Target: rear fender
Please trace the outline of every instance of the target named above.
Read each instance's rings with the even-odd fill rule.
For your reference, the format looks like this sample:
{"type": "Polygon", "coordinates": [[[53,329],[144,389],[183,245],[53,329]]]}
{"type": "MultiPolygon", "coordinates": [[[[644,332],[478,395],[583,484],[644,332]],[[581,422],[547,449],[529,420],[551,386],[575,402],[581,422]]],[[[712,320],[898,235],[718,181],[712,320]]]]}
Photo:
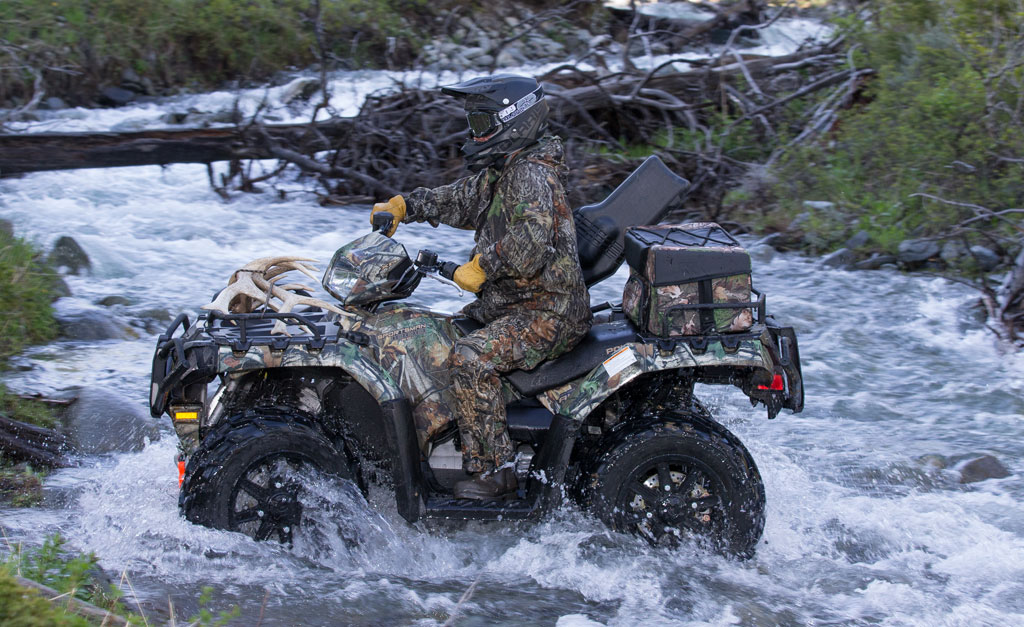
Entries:
{"type": "Polygon", "coordinates": [[[569,417],[579,424],[606,399],[642,374],[677,369],[696,369],[708,367],[723,367],[737,369],[771,369],[772,358],[766,353],[758,334],[747,334],[727,339],[728,347],[721,340],[704,342],[700,347],[694,347],[687,339],[630,343],[622,346],[584,377],[544,393],[539,398],[552,413],[569,417]]]}

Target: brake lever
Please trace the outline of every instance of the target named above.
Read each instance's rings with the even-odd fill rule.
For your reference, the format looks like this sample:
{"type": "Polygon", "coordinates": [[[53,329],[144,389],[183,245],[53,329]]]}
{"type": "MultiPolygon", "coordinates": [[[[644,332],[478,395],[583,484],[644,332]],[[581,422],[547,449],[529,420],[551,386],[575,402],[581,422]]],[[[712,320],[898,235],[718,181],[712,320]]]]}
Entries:
{"type": "Polygon", "coordinates": [[[416,268],[424,275],[432,278],[444,284],[452,286],[459,290],[460,297],[463,295],[463,289],[451,279],[459,265],[452,262],[440,262],[436,253],[432,251],[424,249],[419,252],[415,261],[416,268]]]}

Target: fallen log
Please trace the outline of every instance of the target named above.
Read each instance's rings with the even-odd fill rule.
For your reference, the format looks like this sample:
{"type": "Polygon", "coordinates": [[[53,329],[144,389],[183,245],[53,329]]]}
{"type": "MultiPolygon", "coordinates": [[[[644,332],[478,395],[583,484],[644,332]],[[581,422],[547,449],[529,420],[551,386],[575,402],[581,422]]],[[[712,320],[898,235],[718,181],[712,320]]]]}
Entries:
{"type": "Polygon", "coordinates": [[[27,462],[37,467],[60,468],[73,465],[66,454],[69,448],[66,437],[57,431],[19,421],[0,415],[0,453],[16,462],[27,462]]]}
{"type": "MultiPolygon", "coordinates": [[[[54,170],[149,165],[165,165],[173,163],[206,163],[244,159],[275,158],[267,143],[262,141],[253,127],[229,127],[231,128],[169,129],[129,132],[108,132],[0,134],[0,175],[54,170]]],[[[345,140],[352,127],[352,120],[345,118],[334,118],[327,122],[307,124],[267,125],[260,128],[277,141],[299,146],[308,151],[326,150],[345,140]]]]}

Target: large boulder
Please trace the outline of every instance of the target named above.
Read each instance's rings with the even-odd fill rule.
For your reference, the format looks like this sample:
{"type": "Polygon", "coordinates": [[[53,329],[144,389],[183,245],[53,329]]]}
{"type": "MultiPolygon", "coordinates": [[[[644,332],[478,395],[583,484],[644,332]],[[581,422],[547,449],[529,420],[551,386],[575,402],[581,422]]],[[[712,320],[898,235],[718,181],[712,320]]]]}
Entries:
{"type": "Polygon", "coordinates": [[[81,271],[87,271],[91,269],[91,262],[87,254],[74,238],[67,236],[60,236],[48,256],[47,261],[51,266],[58,269],[65,268],[68,273],[77,274],[81,271]]]}
{"type": "Polygon", "coordinates": [[[148,442],[160,439],[158,424],[141,405],[111,390],[103,388],[84,388],[71,391],[70,396],[76,399],[61,415],[61,430],[66,436],[73,451],[82,454],[107,454],[121,452],[140,451],[148,442]]]}
{"type": "Polygon", "coordinates": [[[993,251],[985,247],[978,245],[970,247],[969,251],[981,270],[985,272],[989,272],[995,269],[1000,263],[1001,259],[999,255],[993,251]]]}
{"type": "Polygon", "coordinates": [[[856,259],[855,253],[849,249],[844,247],[837,250],[822,258],[821,262],[823,266],[827,267],[845,269],[852,266],[856,259]]]}
{"type": "Polygon", "coordinates": [[[77,302],[73,299],[65,299],[58,302],[55,308],[54,315],[61,337],[72,340],[92,341],[116,339],[122,340],[138,338],[138,332],[132,327],[119,319],[108,309],[77,302]]]}

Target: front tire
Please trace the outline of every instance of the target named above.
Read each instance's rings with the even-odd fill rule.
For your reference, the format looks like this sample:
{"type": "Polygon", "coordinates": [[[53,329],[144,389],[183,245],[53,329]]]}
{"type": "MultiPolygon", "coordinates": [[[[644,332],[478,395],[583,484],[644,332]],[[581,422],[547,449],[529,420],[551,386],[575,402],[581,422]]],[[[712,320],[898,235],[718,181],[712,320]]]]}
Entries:
{"type": "Polygon", "coordinates": [[[725,428],[706,418],[689,414],[628,433],[604,455],[588,478],[585,499],[591,510],[614,530],[638,534],[655,545],[675,545],[683,538],[691,538],[715,551],[745,559],[752,556],[763,531],[765,498],[762,480],[752,458],[739,440],[725,428]]]}
{"type": "Polygon", "coordinates": [[[300,416],[279,410],[268,409],[259,411],[251,410],[223,421],[206,436],[198,449],[189,459],[179,499],[179,506],[186,519],[205,526],[244,533],[257,540],[274,540],[291,545],[295,529],[301,525],[303,517],[301,499],[305,485],[299,474],[312,470],[335,475],[343,479],[351,479],[353,474],[344,452],[339,450],[307,420],[300,416]]]}

